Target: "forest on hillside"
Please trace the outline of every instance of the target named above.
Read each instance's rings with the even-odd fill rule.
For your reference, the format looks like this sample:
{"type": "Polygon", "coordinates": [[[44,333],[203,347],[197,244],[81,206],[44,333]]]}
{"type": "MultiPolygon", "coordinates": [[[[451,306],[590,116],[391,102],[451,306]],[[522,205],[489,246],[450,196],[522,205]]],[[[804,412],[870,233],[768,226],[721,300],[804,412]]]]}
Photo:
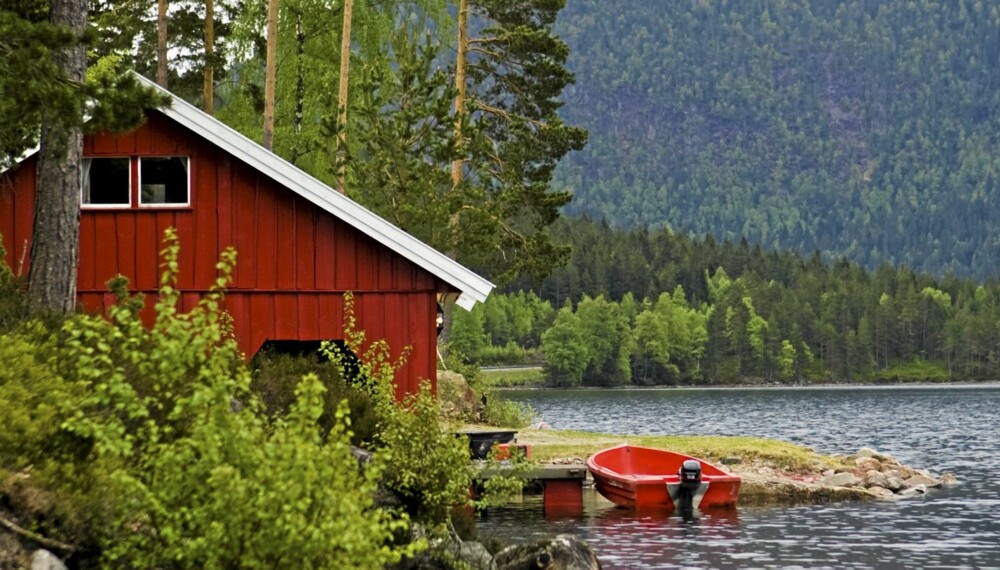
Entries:
{"type": "Polygon", "coordinates": [[[520,289],[518,283],[468,312],[456,311],[451,348],[470,360],[482,363],[525,361],[542,354],[547,382],[553,386],[692,385],[773,382],[787,383],[974,380],[995,379],[1000,365],[1000,283],[993,280],[980,284],[969,278],[939,277],[885,264],[872,271],[842,258],[828,264],[817,254],[806,257],[788,252],[765,251],[742,240],[718,242],[711,236],[699,239],[667,230],[620,230],[592,221],[561,219],[553,233],[574,245],[570,263],[533,288],[520,289]]]}
{"type": "Polygon", "coordinates": [[[599,0],[569,0],[556,28],[571,49],[567,64],[577,81],[566,93],[563,117],[590,130],[590,142],[583,151],[569,154],[557,170],[556,182],[576,195],[564,212],[606,220],[615,227],[663,226],[702,235],[810,254],[817,249],[832,257],[843,256],[872,269],[883,263],[905,264],[918,271],[985,278],[997,275],[1000,256],[1000,155],[997,151],[1000,106],[1000,4],[978,0],[850,0],[781,0],[660,2],[618,1],[613,10],[599,0]]]}

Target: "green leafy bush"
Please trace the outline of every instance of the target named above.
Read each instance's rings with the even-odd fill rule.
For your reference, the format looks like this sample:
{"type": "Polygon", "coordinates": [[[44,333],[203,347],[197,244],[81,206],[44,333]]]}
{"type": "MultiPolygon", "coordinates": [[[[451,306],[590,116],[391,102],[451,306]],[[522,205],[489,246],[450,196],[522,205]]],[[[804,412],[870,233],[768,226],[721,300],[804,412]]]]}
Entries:
{"type": "Polygon", "coordinates": [[[350,448],[350,420],[346,403],[338,404],[326,429],[319,421],[326,408],[326,386],[313,374],[301,379],[287,412],[269,417],[250,388],[251,378],[220,309],[223,291],[236,258],[233,252],[223,254],[215,287],[191,312],[180,313],[176,285],[178,247],[173,232],[168,232],[163,257],[163,272],[153,328],[146,329],[137,315],[141,303],[127,296],[121,279],[111,284],[120,300],[106,318],[83,315],[70,316],[56,331],[32,323],[1,337],[0,410],[4,427],[0,442],[0,499],[10,508],[19,508],[19,521],[83,548],[70,561],[77,566],[98,562],[113,567],[201,568],[244,567],[379,568],[426,546],[421,542],[395,547],[393,537],[408,526],[407,517],[375,508],[373,496],[383,468],[378,462],[362,471],[350,448]],[[23,508],[33,501],[34,511],[23,508]]]}
{"type": "Polygon", "coordinates": [[[253,371],[251,389],[260,399],[268,415],[287,414],[295,400],[295,390],[300,380],[307,374],[314,373],[326,389],[323,398],[323,413],[318,420],[324,435],[334,427],[337,408],[343,400],[348,402],[353,444],[359,446],[371,440],[374,434],[376,418],[369,394],[347,384],[338,365],[328,361],[320,361],[319,354],[295,355],[272,352],[260,352],[250,365],[253,371]]]}
{"type": "Polygon", "coordinates": [[[521,428],[529,425],[535,415],[534,411],[530,406],[507,400],[493,390],[485,390],[482,399],[485,405],[482,414],[482,421],[488,425],[507,428],[521,428]]]}
{"type": "Polygon", "coordinates": [[[374,458],[382,473],[382,485],[401,499],[408,515],[429,527],[447,522],[451,507],[469,503],[468,493],[472,480],[467,442],[456,436],[456,426],[442,422],[442,414],[428,382],[422,383],[420,393],[410,395],[401,403],[396,402],[393,378],[404,362],[410,350],[405,349],[399,359],[391,360],[388,344],[381,340],[366,343],[365,332],[356,330],[353,307],[353,298],[349,293],[345,295],[345,345],[324,342],[322,350],[334,363],[341,364],[353,354],[358,355],[360,362],[354,382],[370,391],[377,418],[376,433],[374,440],[374,458]]]}
{"type": "Polygon", "coordinates": [[[3,261],[6,254],[3,243],[2,236],[0,234],[0,332],[10,331],[21,323],[27,312],[27,299],[21,292],[22,282],[3,261]]]}

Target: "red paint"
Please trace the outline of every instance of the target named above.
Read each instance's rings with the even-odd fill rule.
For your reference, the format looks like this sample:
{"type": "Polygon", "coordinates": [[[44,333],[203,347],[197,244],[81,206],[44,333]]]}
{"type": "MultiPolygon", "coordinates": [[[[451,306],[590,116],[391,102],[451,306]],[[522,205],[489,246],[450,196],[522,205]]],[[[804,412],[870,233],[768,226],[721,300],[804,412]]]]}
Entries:
{"type": "Polygon", "coordinates": [[[544,482],[543,499],[543,507],[546,513],[557,511],[561,512],[582,510],[583,504],[582,491],[583,481],[579,479],[551,479],[544,482]]]}
{"type": "MultiPolygon", "coordinates": [[[[147,123],[130,133],[120,135],[98,134],[85,137],[85,156],[152,156],[170,154],[189,156],[191,168],[191,206],[180,207],[111,209],[89,208],[81,210],[81,247],[78,280],[79,301],[88,311],[104,311],[108,304],[105,282],[119,273],[129,278],[131,290],[147,294],[143,318],[150,323],[159,281],[163,230],[176,227],[181,246],[179,283],[185,306],[193,305],[214,283],[219,253],[232,244],[238,251],[237,267],[225,300],[241,350],[251,357],[267,340],[317,340],[342,338],[343,292],[354,291],[358,327],[366,331],[369,341],[387,339],[394,359],[408,345],[413,348],[408,363],[397,376],[399,396],[418,391],[420,379],[435,379],[436,330],[434,324],[437,294],[454,291],[426,271],[157,112],[150,111],[147,123]]],[[[31,238],[37,157],[31,157],[0,177],[0,234],[7,252],[4,261],[16,271],[23,243],[31,238]]]]}

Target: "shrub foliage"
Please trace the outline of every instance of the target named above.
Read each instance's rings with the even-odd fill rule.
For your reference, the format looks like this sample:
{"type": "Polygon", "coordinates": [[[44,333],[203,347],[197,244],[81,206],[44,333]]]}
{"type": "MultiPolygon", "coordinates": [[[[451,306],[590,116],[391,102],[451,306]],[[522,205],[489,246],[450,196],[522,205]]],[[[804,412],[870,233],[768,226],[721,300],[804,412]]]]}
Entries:
{"type": "MultiPolygon", "coordinates": [[[[128,296],[123,278],[109,283],[119,300],[106,317],[73,314],[55,327],[25,318],[0,333],[0,452],[0,515],[12,517],[22,526],[72,544],[71,564],[117,567],[197,568],[246,567],[379,568],[427,546],[420,540],[400,546],[395,539],[410,524],[405,513],[385,511],[374,504],[375,489],[383,478],[406,490],[406,481],[416,481],[441,492],[420,491],[418,513],[430,513],[455,498],[469,475],[442,431],[430,434],[430,409],[423,394],[404,409],[389,405],[392,397],[376,391],[371,397],[380,415],[377,459],[362,470],[351,452],[351,407],[342,397],[334,406],[320,377],[308,373],[298,383],[288,407],[266,413],[220,307],[235,260],[235,252],[225,251],[218,265],[219,277],[211,292],[191,311],[181,312],[177,288],[178,248],[175,233],[168,231],[162,256],[163,273],[152,328],[144,327],[139,315],[143,300],[128,296]],[[455,457],[436,473],[409,473],[413,469],[428,469],[434,456],[455,457]],[[429,433],[424,454],[408,451],[418,433],[429,433]],[[400,465],[403,457],[420,457],[426,463],[400,465]]],[[[389,374],[377,359],[371,371],[389,374]]],[[[392,376],[374,375],[390,385],[392,376]]],[[[0,270],[5,287],[11,277],[0,270]]],[[[17,293],[7,286],[3,296],[17,293]]]]}

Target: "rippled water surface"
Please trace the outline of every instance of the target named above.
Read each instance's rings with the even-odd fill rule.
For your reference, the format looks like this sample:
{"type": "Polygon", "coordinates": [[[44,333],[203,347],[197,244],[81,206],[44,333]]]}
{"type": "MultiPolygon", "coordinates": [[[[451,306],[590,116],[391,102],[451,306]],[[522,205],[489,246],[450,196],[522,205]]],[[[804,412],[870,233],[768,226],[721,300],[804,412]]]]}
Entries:
{"type": "Polygon", "coordinates": [[[779,439],[804,445],[825,453],[851,453],[868,446],[893,455],[906,464],[938,473],[953,472],[961,483],[956,487],[933,491],[922,497],[893,502],[855,503],[794,507],[744,507],[730,513],[705,513],[690,521],[665,513],[639,514],[616,508],[592,491],[585,492],[584,515],[568,517],[545,517],[538,497],[528,497],[524,504],[491,510],[480,524],[480,533],[524,539],[572,531],[592,544],[606,568],[657,568],[792,567],[815,568],[1000,568],[1000,486],[995,475],[1000,468],[1000,385],[952,387],[833,388],[586,391],[521,391],[505,393],[512,400],[529,403],[552,428],[627,434],[747,435],[779,439]]]}

